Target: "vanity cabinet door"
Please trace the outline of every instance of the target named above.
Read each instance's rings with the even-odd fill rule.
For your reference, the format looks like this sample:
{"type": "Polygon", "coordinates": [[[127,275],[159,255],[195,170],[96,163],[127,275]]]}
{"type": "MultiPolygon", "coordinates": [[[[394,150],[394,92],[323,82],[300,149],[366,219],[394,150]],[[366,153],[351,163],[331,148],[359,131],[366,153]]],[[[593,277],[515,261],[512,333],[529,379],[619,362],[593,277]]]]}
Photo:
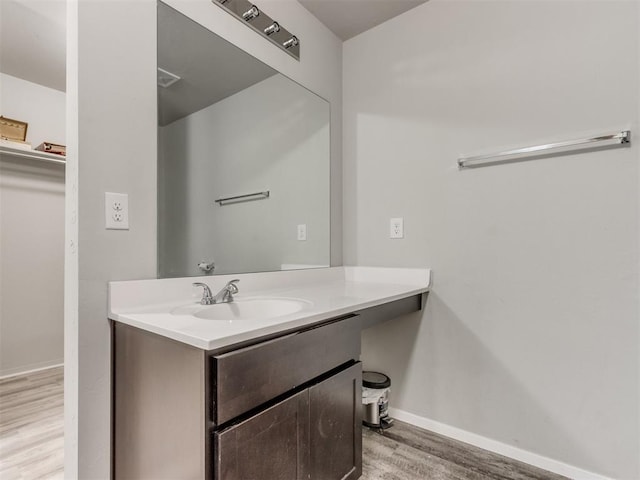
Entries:
{"type": "Polygon", "coordinates": [[[214,434],[215,480],[264,480],[268,479],[289,480],[309,480],[309,391],[305,390],[240,423],[214,434]]]}
{"type": "Polygon", "coordinates": [[[362,470],[362,368],[360,362],[351,367],[309,388],[310,434],[310,478],[314,480],[354,480],[360,477],[362,470]]]}

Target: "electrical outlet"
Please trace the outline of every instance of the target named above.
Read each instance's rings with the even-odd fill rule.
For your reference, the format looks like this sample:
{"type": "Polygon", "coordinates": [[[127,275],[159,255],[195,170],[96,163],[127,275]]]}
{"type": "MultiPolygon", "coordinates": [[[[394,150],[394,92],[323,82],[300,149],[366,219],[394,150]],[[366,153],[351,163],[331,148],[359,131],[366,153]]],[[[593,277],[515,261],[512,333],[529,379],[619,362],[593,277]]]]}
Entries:
{"type": "Polygon", "coordinates": [[[306,241],[307,239],[307,228],[306,224],[299,224],[297,227],[297,237],[298,241],[306,241]]]}
{"type": "Polygon", "coordinates": [[[395,239],[404,238],[403,217],[399,217],[395,218],[390,218],[390,238],[395,239]]]}
{"type": "Polygon", "coordinates": [[[128,200],[128,194],[105,192],[105,229],[116,229],[129,230],[128,200]]]}

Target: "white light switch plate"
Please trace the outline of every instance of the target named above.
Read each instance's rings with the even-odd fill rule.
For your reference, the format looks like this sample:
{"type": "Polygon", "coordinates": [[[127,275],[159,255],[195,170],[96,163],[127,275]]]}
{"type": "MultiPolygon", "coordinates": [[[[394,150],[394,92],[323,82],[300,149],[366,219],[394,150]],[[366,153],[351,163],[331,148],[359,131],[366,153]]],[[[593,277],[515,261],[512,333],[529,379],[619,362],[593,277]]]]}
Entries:
{"type": "Polygon", "coordinates": [[[105,229],[116,229],[129,230],[129,219],[128,198],[128,194],[105,192],[105,229]]]}
{"type": "Polygon", "coordinates": [[[404,238],[403,217],[398,217],[396,218],[390,218],[390,237],[388,238],[395,239],[404,238]]]}

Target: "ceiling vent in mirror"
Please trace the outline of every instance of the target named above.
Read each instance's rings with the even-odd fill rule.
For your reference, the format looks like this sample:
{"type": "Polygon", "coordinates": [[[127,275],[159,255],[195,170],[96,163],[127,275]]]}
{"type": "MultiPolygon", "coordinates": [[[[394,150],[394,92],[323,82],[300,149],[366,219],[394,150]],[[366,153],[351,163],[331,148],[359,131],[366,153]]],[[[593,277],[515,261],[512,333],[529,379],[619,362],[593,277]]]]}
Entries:
{"type": "Polygon", "coordinates": [[[298,38],[290,32],[251,2],[247,0],[212,0],[212,3],[216,4],[275,45],[296,59],[300,60],[300,42],[298,38]]]}
{"type": "Polygon", "coordinates": [[[182,78],[168,71],[158,67],[157,70],[157,83],[159,87],[167,88],[180,80],[182,78]]]}

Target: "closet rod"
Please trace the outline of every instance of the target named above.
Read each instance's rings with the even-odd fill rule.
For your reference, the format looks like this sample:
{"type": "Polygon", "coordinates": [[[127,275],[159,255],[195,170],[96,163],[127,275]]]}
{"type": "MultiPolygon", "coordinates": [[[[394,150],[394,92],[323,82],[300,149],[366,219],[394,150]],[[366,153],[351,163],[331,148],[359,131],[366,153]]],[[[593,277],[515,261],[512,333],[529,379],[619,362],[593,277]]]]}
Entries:
{"type": "Polygon", "coordinates": [[[10,156],[28,158],[33,160],[37,160],[42,161],[59,164],[66,165],[66,160],[64,156],[42,152],[35,150],[26,150],[0,145],[0,154],[5,154],[10,156]]]}

